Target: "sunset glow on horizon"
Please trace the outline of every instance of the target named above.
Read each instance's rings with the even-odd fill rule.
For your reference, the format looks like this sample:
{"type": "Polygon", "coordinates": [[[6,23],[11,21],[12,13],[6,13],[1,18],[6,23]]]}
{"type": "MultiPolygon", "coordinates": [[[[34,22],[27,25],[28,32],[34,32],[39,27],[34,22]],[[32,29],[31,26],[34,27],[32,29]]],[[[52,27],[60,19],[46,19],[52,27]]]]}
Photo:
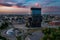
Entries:
{"type": "Polygon", "coordinates": [[[39,7],[42,9],[41,12],[43,14],[49,13],[53,14],[51,13],[56,13],[57,14],[58,13],[59,15],[60,11],[60,0],[1,0],[0,3],[3,3],[1,4],[0,5],[0,15],[2,11],[2,13],[26,13],[28,14],[29,13],[31,13],[31,12],[30,8],[32,7],[36,7],[34,6],[39,7]],[[3,8],[3,6],[4,6],[4,7],[3,8]]]}
{"type": "Polygon", "coordinates": [[[24,8],[12,7],[1,6],[0,9],[0,13],[29,13],[30,12],[29,8],[24,8]]]}

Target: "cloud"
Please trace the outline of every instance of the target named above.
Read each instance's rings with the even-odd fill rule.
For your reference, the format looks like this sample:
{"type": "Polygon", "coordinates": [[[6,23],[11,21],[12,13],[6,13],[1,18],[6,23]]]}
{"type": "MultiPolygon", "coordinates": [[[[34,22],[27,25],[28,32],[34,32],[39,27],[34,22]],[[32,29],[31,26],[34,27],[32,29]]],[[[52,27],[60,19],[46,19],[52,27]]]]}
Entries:
{"type": "Polygon", "coordinates": [[[0,3],[3,3],[4,1],[5,0],[0,0],[0,3]]]}
{"type": "Polygon", "coordinates": [[[25,3],[22,5],[30,6],[31,4],[35,5],[33,4],[37,2],[40,3],[43,7],[48,6],[60,6],[60,0],[0,0],[0,2],[10,2],[21,3],[25,3]]]}
{"type": "Polygon", "coordinates": [[[60,6],[48,6],[50,7],[46,7],[42,8],[42,14],[60,14],[60,6]]]}
{"type": "Polygon", "coordinates": [[[48,0],[48,4],[47,2],[46,6],[60,6],[59,3],[60,5],[60,0],[48,0]]]}
{"type": "Polygon", "coordinates": [[[22,3],[25,1],[23,0],[4,0],[4,2],[9,2],[20,3],[18,2],[22,3]]]}
{"type": "Polygon", "coordinates": [[[20,3],[24,3],[21,5],[27,6],[31,6],[35,4],[36,3],[40,3],[40,4],[42,7],[42,12],[45,13],[58,13],[56,12],[60,13],[60,0],[1,0],[0,2],[12,2],[12,3],[16,2],[17,4],[20,3]]]}
{"type": "Polygon", "coordinates": [[[20,13],[25,13],[23,14],[31,12],[30,11],[30,9],[28,8],[18,8],[10,7],[2,6],[0,7],[1,11],[0,9],[0,14],[3,13],[10,14],[15,13],[13,14],[20,13]]]}

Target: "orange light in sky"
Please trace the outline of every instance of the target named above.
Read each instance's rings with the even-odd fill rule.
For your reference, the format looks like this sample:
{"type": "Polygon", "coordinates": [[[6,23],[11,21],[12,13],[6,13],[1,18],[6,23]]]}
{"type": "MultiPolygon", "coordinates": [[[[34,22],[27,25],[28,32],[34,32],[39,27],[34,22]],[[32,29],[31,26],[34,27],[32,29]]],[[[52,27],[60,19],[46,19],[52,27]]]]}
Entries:
{"type": "Polygon", "coordinates": [[[41,7],[39,3],[35,3],[36,8],[37,7],[41,7]]]}
{"type": "Polygon", "coordinates": [[[13,7],[1,6],[0,7],[0,13],[29,13],[30,12],[30,8],[20,8],[13,6],[13,7]]]}
{"type": "Polygon", "coordinates": [[[12,7],[15,8],[19,8],[17,6],[13,5],[12,7]]]}

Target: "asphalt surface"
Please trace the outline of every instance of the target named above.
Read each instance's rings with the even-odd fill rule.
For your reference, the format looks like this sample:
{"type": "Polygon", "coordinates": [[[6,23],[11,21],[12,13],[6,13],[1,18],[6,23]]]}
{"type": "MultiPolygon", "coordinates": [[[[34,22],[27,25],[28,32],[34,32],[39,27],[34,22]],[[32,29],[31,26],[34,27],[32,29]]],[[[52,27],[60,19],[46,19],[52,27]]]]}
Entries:
{"type": "Polygon", "coordinates": [[[43,36],[44,34],[40,31],[35,31],[37,32],[33,32],[32,35],[29,36],[31,40],[40,40],[43,36]]]}

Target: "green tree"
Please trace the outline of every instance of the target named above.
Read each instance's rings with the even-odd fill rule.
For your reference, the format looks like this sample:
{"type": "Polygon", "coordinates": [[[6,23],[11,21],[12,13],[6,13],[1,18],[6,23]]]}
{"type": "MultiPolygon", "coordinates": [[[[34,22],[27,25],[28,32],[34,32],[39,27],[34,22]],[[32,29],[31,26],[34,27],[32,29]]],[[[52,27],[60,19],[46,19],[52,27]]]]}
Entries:
{"type": "Polygon", "coordinates": [[[18,36],[17,38],[16,36],[17,40],[22,40],[21,37],[22,36],[18,36]]]}
{"type": "Polygon", "coordinates": [[[3,40],[8,40],[4,37],[0,36],[0,39],[3,40]]]}
{"type": "Polygon", "coordinates": [[[46,34],[50,34],[51,32],[50,28],[46,28],[41,31],[46,35],[46,34]]]}
{"type": "Polygon", "coordinates": [[[2,23],[2,25],[0,27],[1,30],[5,29],[9,26],[7,22],[6,22],[2,23]]]}
{"type": "Polygon", "coordinates": [[[51,40],[60,40],[60,26],[57,30],[57,28],[47,28],[41,31],[45,34],[44,35],[43,40],[48,40],[46,39],[51,40]]]}

